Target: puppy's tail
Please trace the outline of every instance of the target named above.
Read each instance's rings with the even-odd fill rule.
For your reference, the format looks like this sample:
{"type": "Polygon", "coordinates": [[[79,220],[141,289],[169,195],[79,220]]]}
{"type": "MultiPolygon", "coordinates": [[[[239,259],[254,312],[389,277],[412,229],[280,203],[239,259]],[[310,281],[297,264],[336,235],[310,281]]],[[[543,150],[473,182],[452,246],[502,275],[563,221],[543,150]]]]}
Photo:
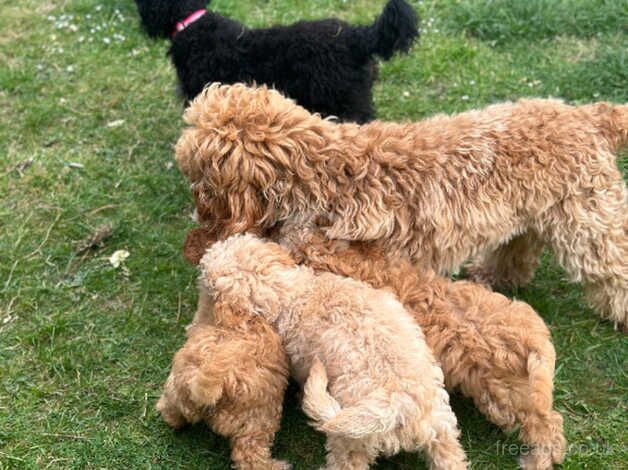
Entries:
{"type": "Polygon", "coordinates": [[[326,434],[337,435],[354,439],[359,439],[374,433],[383,433],[391,431],[399,422],[399,406],[405,406],[402,402],[398,402],[393,396],[387,399],[375,392],[354,406],[342,409],[339,403],[327,391],[328,380],[324,365],[316,358],[310,370],[310,374],[305,384],[304,390],[303,409],[307,416],[313,420],[313,426],[318,430],[326,434]]]}
{"type": "Polygon", "coordinates": [[[197,373],[192,378],[189,385],[190,398],[198,407],[214,407],[223,394],[223,385],[225,380],[224,371],[229,369],[222,369],[222,373],[216,368],[209,365],[198,369],[197,373]]]}
{"type": "Polygon", "coordinates": [[[369,55],[375,54],[386,60],[390,59],[395,52],[408,52],[414,40],[419,36],[418,25],[418,16],[412,7],[404,0],[389,0],[382,13],[373,24],[365,29],[365,38],[369,55]]]}

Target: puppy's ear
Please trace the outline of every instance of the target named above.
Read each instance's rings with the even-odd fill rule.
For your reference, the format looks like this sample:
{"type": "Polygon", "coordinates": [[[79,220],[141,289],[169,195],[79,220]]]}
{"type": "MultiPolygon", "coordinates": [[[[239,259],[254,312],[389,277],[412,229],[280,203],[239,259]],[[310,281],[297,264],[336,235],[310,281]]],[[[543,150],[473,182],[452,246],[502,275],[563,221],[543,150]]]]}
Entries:
{"type": "Polygon", "coordinates": [[[183,255],[192,265],[198,265],[208,247],[216,241],[216,238],[210,229],[205,227],[201,227],[190,230],[187,235],[183,248],[183,255]]]}

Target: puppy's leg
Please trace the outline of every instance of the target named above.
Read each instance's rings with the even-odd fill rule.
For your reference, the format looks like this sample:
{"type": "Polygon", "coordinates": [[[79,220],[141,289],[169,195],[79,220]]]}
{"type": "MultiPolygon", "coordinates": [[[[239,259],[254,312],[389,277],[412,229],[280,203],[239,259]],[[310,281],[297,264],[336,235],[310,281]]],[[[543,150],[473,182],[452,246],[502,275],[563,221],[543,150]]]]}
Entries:
{"type": "Polygon", "coordinates": [[[373,450],[368,448],[363,442],[354,440],[348,440],[344,438],[335,436],[328,436],[326,444],[327,456],[326,465],[320,470],[367,470],[375,461],[377,455],[373,450]]]}
{"type": "MultiPolygon", "coordinates": [[[[181,427],[188,423],[193,423],[197,422],[202,418],[202,414],[196,405],[189,399],[188,388],[189,381],[195,374],[197,369],[194,364],[188,364],[188,367],[183,367],[181,363],[175,363],[171,372],[163,388],[163,392],[159,400],[156,405],[157,410],[168,425],[176,429],[181,427]]],[[[177,355],[181,356],[180,351],[177,355]]]]}
{"type": "Polygon", "coordinates": [[[471,280],[492,287],[512,287],[526,285],[533,277],[535,271],[539,264],[539,260],[544,246],[543,242],[534,231],[530,230],[496,249],[479,256],[465,267],[467,277],[471,280]]]}
{"type": "Polygon", "coordinates": [[[293,467],[287,462],[273,459],[271,455],[271,449],[275,432],[260,432],[260,429],[250,433],[245,428],[235,436],[231,437],[231,456],[233,463],[233,467],[238,470],[289,470],[293,467]]]}
{"type": "MultiPolygon", "coordinates": [[[[561,463],[564,458],[566,443],[563,431],[563,417],[552,409],[553,399],[553,386],[555,355],[554,348],[548,346],[544,352],[531,352],[527,359],[527,367],[529,387],[527,393],[526,387],[521,387],[522,395],[522,400],[514,402],[516,413],[521,424],[520,435],[521,441],[532,446],[532,452],[521,459],[523,468],[538,469],[551,469],[553,463],[561,463]]],[[[542,351],[542,346],[537,349],[542,351]]]]}
{"type": "Polygon", "coordinates": [[[480,286],[466,282],[448,283],[447,290],[441,299],[433,303],[433,312],[415,317],[422,325],[428,344],[441,364],[449,390],[458,387],[465,396],[472,398],[477,407],[489,420],[509,433],[517,426],[521,426],[520,439],[532,449],[550,448],[550,462],[561,462],[565,446],[560,415],[553,411],[553,384],[555,352],[548,329],[543,321],[530,306],[522,302],[513,301],[500,294],[490,292],[480,286]]]}
{"type": "Polygon", "coordinates": [[[459,441],[460,434],[455,416],[450,406],[448,393],[443,388],[436,391],[431,414],[427,417],[428,425],[424,427],[424,423],[420,423],[416,441],[420,445],[424,445],[430,466],[430,470],[462,470],[467,469],[466,455],[459,441]]]}
{"type": "MultiPolygon", "coordinates": [[[[238,470],[289,470],[293,467],[288,462],[272,459],[271,450],[275,435],[280,426],[284,387],[280,387],[275,390],[265,390],[265,394],[258,396],[256,401],[254,396],[248,395],[240,390],[240,395],[235,395],[239,389],[232,389],[229,393],[238,397],[239,402],[237,401],[227,408],[223,408],[211,418],[211,425],[214,431],[230,439],[233,467],[238,470]],[[244,405],[248,405],[245,409],[244,405]]],[[[252,391],[261,394],[259,390],[252,391]]]]}
{"type": "Polygon", "coordinates": [[[176,403],[171,400],[167,393],[164,393],[157,402],[156,407],[157,411],[159,412],[166,423],[173,428],[177,429],[185,425],[187,421],[182,413],[176,403]]]}
{"type": "Polygon", "coordinates": [[[591,306],[596,309],[601,316],[614,322],[615,326],[622,326],[625,330],[628,317],[628,197],[623,180],[617,171],[613,182],[610,177],[605,178],[607,184],[567,199],[547,212],[539,223],[542,233],[552,248],[557,259],[574,280],[583,282],[587,299],[591,306]]]}
{"type": "Polygon", "coordinates": [[[510,432],[520,423],[519,440],[529,448],[521,457],[522,467],[527,469],[542,470],[551,469],[553,464],[557,464],[563,461],[566,446],[566,442],[563,432],[563,420],[560,414],[552,410],[551,404],[552,384],[540,381],[530,385],[524,381],[510,381],[491,376],[490,372],[481,378],[476,380],[473,391],[466,387],[465,395],[472,397],[477,407],[490,421],[499,426],[506,432],[510,432]]]}
{"type": "Polygon", "coordinates": [[[555,411],[548,414],[529,415],[523,422],[520,433],[520,437],[521,441],[529,445],[531,449],[520,457],[520,463],[522,468],[528,470],[548,470],[553,468],[553,464],[562,463],[564,458],[566,443],[563,433],[563,420],[561,415],[555,411]]]}

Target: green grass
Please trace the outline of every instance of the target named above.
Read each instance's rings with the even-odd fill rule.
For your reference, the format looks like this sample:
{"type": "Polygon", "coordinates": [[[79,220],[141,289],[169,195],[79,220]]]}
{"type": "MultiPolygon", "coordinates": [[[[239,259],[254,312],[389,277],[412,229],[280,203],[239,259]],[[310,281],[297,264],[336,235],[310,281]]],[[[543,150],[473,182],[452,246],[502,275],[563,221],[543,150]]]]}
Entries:
{"type": "Polygon", "coordinates": [[[626,33],[628,26],[628,3],[614,0],[529,0],[523,1],[501,0],[458,0],[460,1],[441,2],[441,10],[444,21],[448,28],[455,31],[464,31],[479,39],[498,42],[507,42],[519,39],[536,40],[568,35],[585,38],[622,31],[626,33]]]}
{"type": "MultiPolygon", "coordinates": [[[[99,3],[95,0],[0,0],[0,240],[0,469],[148,468],[229,469],[228,444],[200,425],[174,433],[158,417],[153,409],[173,354],[183,341],[183,326],[190,321],[196,301],[195,272],[179,253],[193,207],[186,182],[173,164],[172,148],[181,127],[181,104],[174,94],[175,75],[166,58],[167,43],[149,41],[140,31],[132,1],[99,3]],[[81,255],[75,245],[104,223],[114,228],[101,247],[81,255]],[[122,268],[114,269],[107,258],[121,248],[131,252],[122,268]]],[[[559,96],[576,103],[597,100],[628,101],[626,3],[621,1],[550,0],[504,1],[414,1],[423,18],[424,35],[409,57],[397,58],[384,65],[374,94],[380,117],[391,119],[417,119],[439,112],[455,112],[521,96],[559,96]]],[[[627,340],[583,305],[580,287],[568,283],[563,273],[548,256],[531,285],[510,294],[530,302],[549,323],[557,349],[556,407],[564,416],[570,448],[564,469],[626,469],[628,381],[626,377],[627,340]]],[[[368,21],[380,10],[384,0],[268,0],[214,0],[212,8],[256,26],[333,15],[352,21],[368,21]]],[[[451,398],[460,420],[464,446],[475,469],[515,469],[517,460],[502,447],[518,443],[485,420],[465,398],[451,398]]],[[[285,416],[273,451],[302,469],[314,469],[324,461],[323,437],[308,427],[292,388],[286,399],[285,416]]],[[[425,469],[421,455],[405,454],[380,462],[379,469],[425,469]]],[[[626,155],[619,163],[626,170],[626,155]]]]}

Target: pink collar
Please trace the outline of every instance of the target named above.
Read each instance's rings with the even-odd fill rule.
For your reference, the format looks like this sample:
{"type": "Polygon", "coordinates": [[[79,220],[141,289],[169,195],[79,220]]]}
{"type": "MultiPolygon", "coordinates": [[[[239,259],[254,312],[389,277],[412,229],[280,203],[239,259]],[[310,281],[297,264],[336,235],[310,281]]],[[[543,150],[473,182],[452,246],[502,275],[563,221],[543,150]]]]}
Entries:
{"type": "Polygon", "coordinates": [[[208,11],[205,9],[199,9],[191,14],[182,21],[176,23],[175,29],[172,33],[171,37],[173,38],[180,32],[196,21],[204,15],[208,11]]]}

